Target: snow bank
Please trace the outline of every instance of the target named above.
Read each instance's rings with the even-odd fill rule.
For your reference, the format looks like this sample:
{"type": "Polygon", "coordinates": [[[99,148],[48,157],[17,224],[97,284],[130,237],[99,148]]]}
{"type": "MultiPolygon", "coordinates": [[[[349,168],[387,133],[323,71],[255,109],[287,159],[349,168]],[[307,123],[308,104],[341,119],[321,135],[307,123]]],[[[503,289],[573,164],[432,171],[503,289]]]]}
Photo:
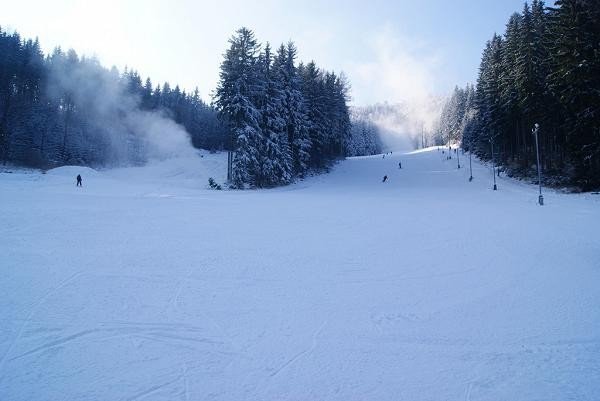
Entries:
{"type": "Polygon", "coordinates": [[[153,161],[144,166],[138,167],[131,167],[107,170],[106,175],[111,178],[132,183],[143,183],[147,184],[151,183],[189,188],[203,188],[207,186],[209,177],[213,177],[217,182],[222,183],[226,181],[227,163],[227,153],[221,152],[212,154],[206,151],[199,151],[193,156],[172,158],[160,161],[153,161]]]}
{"type": "Polygon", "coordinates": [[[74,179],[79,174],[83,177],[97,177],[102,174],[94,169],[89,167],[79,166],[62,166],[57,168],[51,169],[46,171],[46,175],[61,177],[69,177],[74,179]]]}

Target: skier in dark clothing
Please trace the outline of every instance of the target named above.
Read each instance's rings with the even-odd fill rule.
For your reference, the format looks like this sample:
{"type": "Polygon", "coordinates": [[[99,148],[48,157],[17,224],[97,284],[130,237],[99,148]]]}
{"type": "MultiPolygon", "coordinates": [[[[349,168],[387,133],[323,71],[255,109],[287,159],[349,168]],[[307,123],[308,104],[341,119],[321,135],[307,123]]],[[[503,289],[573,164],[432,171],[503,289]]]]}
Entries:
{"type": "Polygon", "coordinates": [[[383,181],[381,181],[385,183],[387,181],[388,177],[386,174],[383,178],[383,181]]]}
{"type": "Polygon", "coordinates": [[[76,178],[77,184],[76,182],[76,186],[82,186],[82,179],[81,175],[78,174],[76,178]]]}
{"type": "Polygon", "coordinates": [[[402,165],[400,161],[399,164],[399,169],[402,169],[402,165]]]}

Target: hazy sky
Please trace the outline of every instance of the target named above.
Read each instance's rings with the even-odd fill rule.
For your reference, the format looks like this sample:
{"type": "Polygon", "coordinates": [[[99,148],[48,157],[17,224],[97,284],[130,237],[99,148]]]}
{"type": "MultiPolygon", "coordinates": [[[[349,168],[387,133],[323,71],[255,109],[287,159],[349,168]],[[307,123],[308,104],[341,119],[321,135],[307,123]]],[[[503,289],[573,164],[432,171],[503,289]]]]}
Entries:
{"type": "Polygon", "coordinates": [[[354,0],[324,1],[302,0],[261,1],[125,0],[82,1],[66,0],[35,0],[3,3],[0,24],[3,29],[16,30],[26,37],[39,37],[45,52],[60,44],[64,49],[73,48],[80,54],[96,55],[106,67],[115,65],[121,70],[126,65],[137,69],[143,77],[150,76],[155,84],[166,80],[188,90],[198,87],[204,100],[208,100],[218,78],[218,69],[229,38],[238,27],[245,26],[253,30],[260,42],[270,41],[274,46],[291,39],[297,43],[300,59],[307,61],[314,59],[318,65],[331,70],[344,71],[351,81],[354,104],[364,104],[387,101],[392,102],[421,98],[429,94],[444,94],[457,85],[474,82],[483,46],[495,31],[502,32],[511,12],[522,10],[523,0],[414,0],[408,1],[354,0]]]}

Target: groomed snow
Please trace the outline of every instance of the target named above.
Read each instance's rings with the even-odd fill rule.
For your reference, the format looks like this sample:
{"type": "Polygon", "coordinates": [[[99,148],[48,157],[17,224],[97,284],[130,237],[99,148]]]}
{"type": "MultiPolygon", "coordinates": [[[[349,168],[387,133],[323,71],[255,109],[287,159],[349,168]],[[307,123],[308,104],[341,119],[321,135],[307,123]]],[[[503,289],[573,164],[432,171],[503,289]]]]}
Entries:
{"type": "Polygon", "coordinates": [[[214,191],[206,189],[209,175],[223,182],[226,156],[221,154],[160,162],[147,167],[100,171],[68,166],[45,174],[22,171],[0,175],[0,401],[62,400],[378,400],[600,400],[600,196],[546,193],[546,206],[538,207],[536,187],[499,178],[499,191],[492,191],[490,170],[475,163],[474,182],[468,183],[468,160],[459,171],[435,149],[424,152],[350,159],[338,164],[332,172],[281,189],[254,191],[214,191]],[[75,174],[83,175],[83,188],[75,188],[75,174]]]}

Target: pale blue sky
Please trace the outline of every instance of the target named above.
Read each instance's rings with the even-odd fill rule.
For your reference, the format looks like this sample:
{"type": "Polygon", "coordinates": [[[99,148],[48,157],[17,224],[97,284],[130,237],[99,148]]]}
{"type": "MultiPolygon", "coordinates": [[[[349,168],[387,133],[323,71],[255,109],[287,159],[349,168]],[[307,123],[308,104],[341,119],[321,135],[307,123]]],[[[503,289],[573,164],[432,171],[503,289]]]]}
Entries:
{"type": "Polygon", "coordinates": [[[64,0],[36,1],[3,4],[0,25],[4,28],[15,29],[27,37],[39,37],[46,52],[58,44],[64,48],[73,47],[79,54],[96,55],[105,66],[133,66],[144,76],[150,75],[155,83],[167,80],[189,90],[197,86],[206,100],[218,80],[218,68],[229,37],[239,26],[246,26],[254,30],[260,41],[269,41],[275,45],[291,39],[297,43],[302,60],[314,59],[320,66],[347,74],[352,84],[354,103],[361,104],[387,101],[394,102],[447,93],[457,84],[462,85],[475,80],[481,52],[485,43],[495,31],[502,32],[511,12],[522,10],[523,0],[444,0],[384,1],[380,0],[292,1],[196,1],[106,0],[101,2],[64,0]]]}

